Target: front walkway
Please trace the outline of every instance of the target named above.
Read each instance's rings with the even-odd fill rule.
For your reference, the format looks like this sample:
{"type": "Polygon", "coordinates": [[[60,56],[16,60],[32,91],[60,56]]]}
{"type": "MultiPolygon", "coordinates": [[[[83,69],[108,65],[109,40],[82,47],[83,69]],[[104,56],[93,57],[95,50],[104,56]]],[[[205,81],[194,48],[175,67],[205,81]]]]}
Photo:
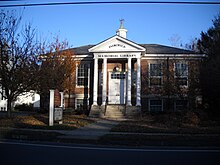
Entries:
{"type": "Polygon", "coordinates": [[[61,130],[57,132],[64,134],[63,136],[60,136],[60,138],[73,139],[89,139],[98,140],[100,137],[105,135],[109,133],[112,127],[113,127],[119,123],[120,121],[104,119],[96,119],[96,122],[79,128],[75,130],[68,131],[62,130],[61,130]]]}

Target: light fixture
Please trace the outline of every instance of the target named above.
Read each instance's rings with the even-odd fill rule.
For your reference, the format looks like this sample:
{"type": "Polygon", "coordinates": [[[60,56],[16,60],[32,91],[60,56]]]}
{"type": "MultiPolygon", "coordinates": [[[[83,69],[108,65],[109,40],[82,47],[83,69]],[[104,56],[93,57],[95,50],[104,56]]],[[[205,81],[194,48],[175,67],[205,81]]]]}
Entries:
{"type": "Polygon", "coordinates": [[[115,68],[115,71],[119,71],[119,67],[118,64],[115,68]]]}

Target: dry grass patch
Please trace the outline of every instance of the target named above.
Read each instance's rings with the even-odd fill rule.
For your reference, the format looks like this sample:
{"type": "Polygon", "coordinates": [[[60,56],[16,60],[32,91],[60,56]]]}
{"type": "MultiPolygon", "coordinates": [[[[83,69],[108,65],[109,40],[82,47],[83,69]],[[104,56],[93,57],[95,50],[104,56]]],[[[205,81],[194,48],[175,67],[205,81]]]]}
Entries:
{"type": "Polygon", "coordinates": [[[190,113],[182,114],[159,114],[151,115],[149,114],[142,117],[141,119],[137,120],[130,120],[122,122],[111,130],[113,132],[124,132],[143,133],[211,133],[220,134],[220,119],[215,119],[215,121],[212,120],[214,119],[207,119],[209,118],[204,119],[193,113],[189,112],[190,113]]]}
{"type": "Polygon", "coordinates": [[[55,125],[51,127],[48,126],[49,116],[48,114],[39,114],[35,113],[35,114],[14,116],[10,119],[9,119],[6,117],[0,116],[0,127],[7,127],[20,128],[47,129],[67,129],[69,130],[78,128],[94,122],[94,121],[88,118],[87,116],[83,115],[77,115],[67,114],[63,116],[63,124],[59,124],[61,125],[55,123],[55,125]]]}

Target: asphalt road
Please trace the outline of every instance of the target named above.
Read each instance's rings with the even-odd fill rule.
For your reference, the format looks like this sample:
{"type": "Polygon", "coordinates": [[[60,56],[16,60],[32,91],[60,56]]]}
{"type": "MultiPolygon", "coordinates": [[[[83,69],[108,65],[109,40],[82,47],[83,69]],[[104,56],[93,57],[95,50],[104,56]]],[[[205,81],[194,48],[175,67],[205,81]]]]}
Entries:
{"type": "Polygon", "coordinates": [[[102,147],[71,145],[45,144],[27,143],[4,141],[0,143],[0,164],[3,165],[54,165],[58,164],[61,165],[69,164],[74,165],[84,165],[82,164],[91,165],[114,165],[118,164],[123,165],[136,165],[140,164],[147,165],[161,165],[165,164],[170,165],[215,165],[219,164],[220,158],[220,150],[208,149],[178,149],[170,148],[172,149],[155,148],[151,149],[131,148],[110,148],[102,147]]]}

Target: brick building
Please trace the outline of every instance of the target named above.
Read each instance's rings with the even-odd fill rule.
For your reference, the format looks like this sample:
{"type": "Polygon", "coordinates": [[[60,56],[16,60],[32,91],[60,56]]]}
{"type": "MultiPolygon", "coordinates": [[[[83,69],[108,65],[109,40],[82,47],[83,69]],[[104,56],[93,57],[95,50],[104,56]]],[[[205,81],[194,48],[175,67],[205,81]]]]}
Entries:
{"type": "Polygon", "coordinates": [[[76,67],[75,73],[72,74],[76,81],[73,85],[72,92],[64,95],[64,100],[65,107],[72,107],[76,109],[88,109],[90,112],[90,116],[133,116],[145,111],[157,112],[160,111],[175,111],[187,109],[191,106],[194,106],[195,101],[199,99],[199,90],[197,87],[199,70],[198,72],[199,61],[205,56],[202,54],[198,54],[192,51],[155,44],[138,44],[126,38],[127,30],[123,27],[123,23],[121,23],[120,27],[117,31],[115,36],[109,38],[95,45],[88,45],[70,49],[75,53],[76,67]]]}

